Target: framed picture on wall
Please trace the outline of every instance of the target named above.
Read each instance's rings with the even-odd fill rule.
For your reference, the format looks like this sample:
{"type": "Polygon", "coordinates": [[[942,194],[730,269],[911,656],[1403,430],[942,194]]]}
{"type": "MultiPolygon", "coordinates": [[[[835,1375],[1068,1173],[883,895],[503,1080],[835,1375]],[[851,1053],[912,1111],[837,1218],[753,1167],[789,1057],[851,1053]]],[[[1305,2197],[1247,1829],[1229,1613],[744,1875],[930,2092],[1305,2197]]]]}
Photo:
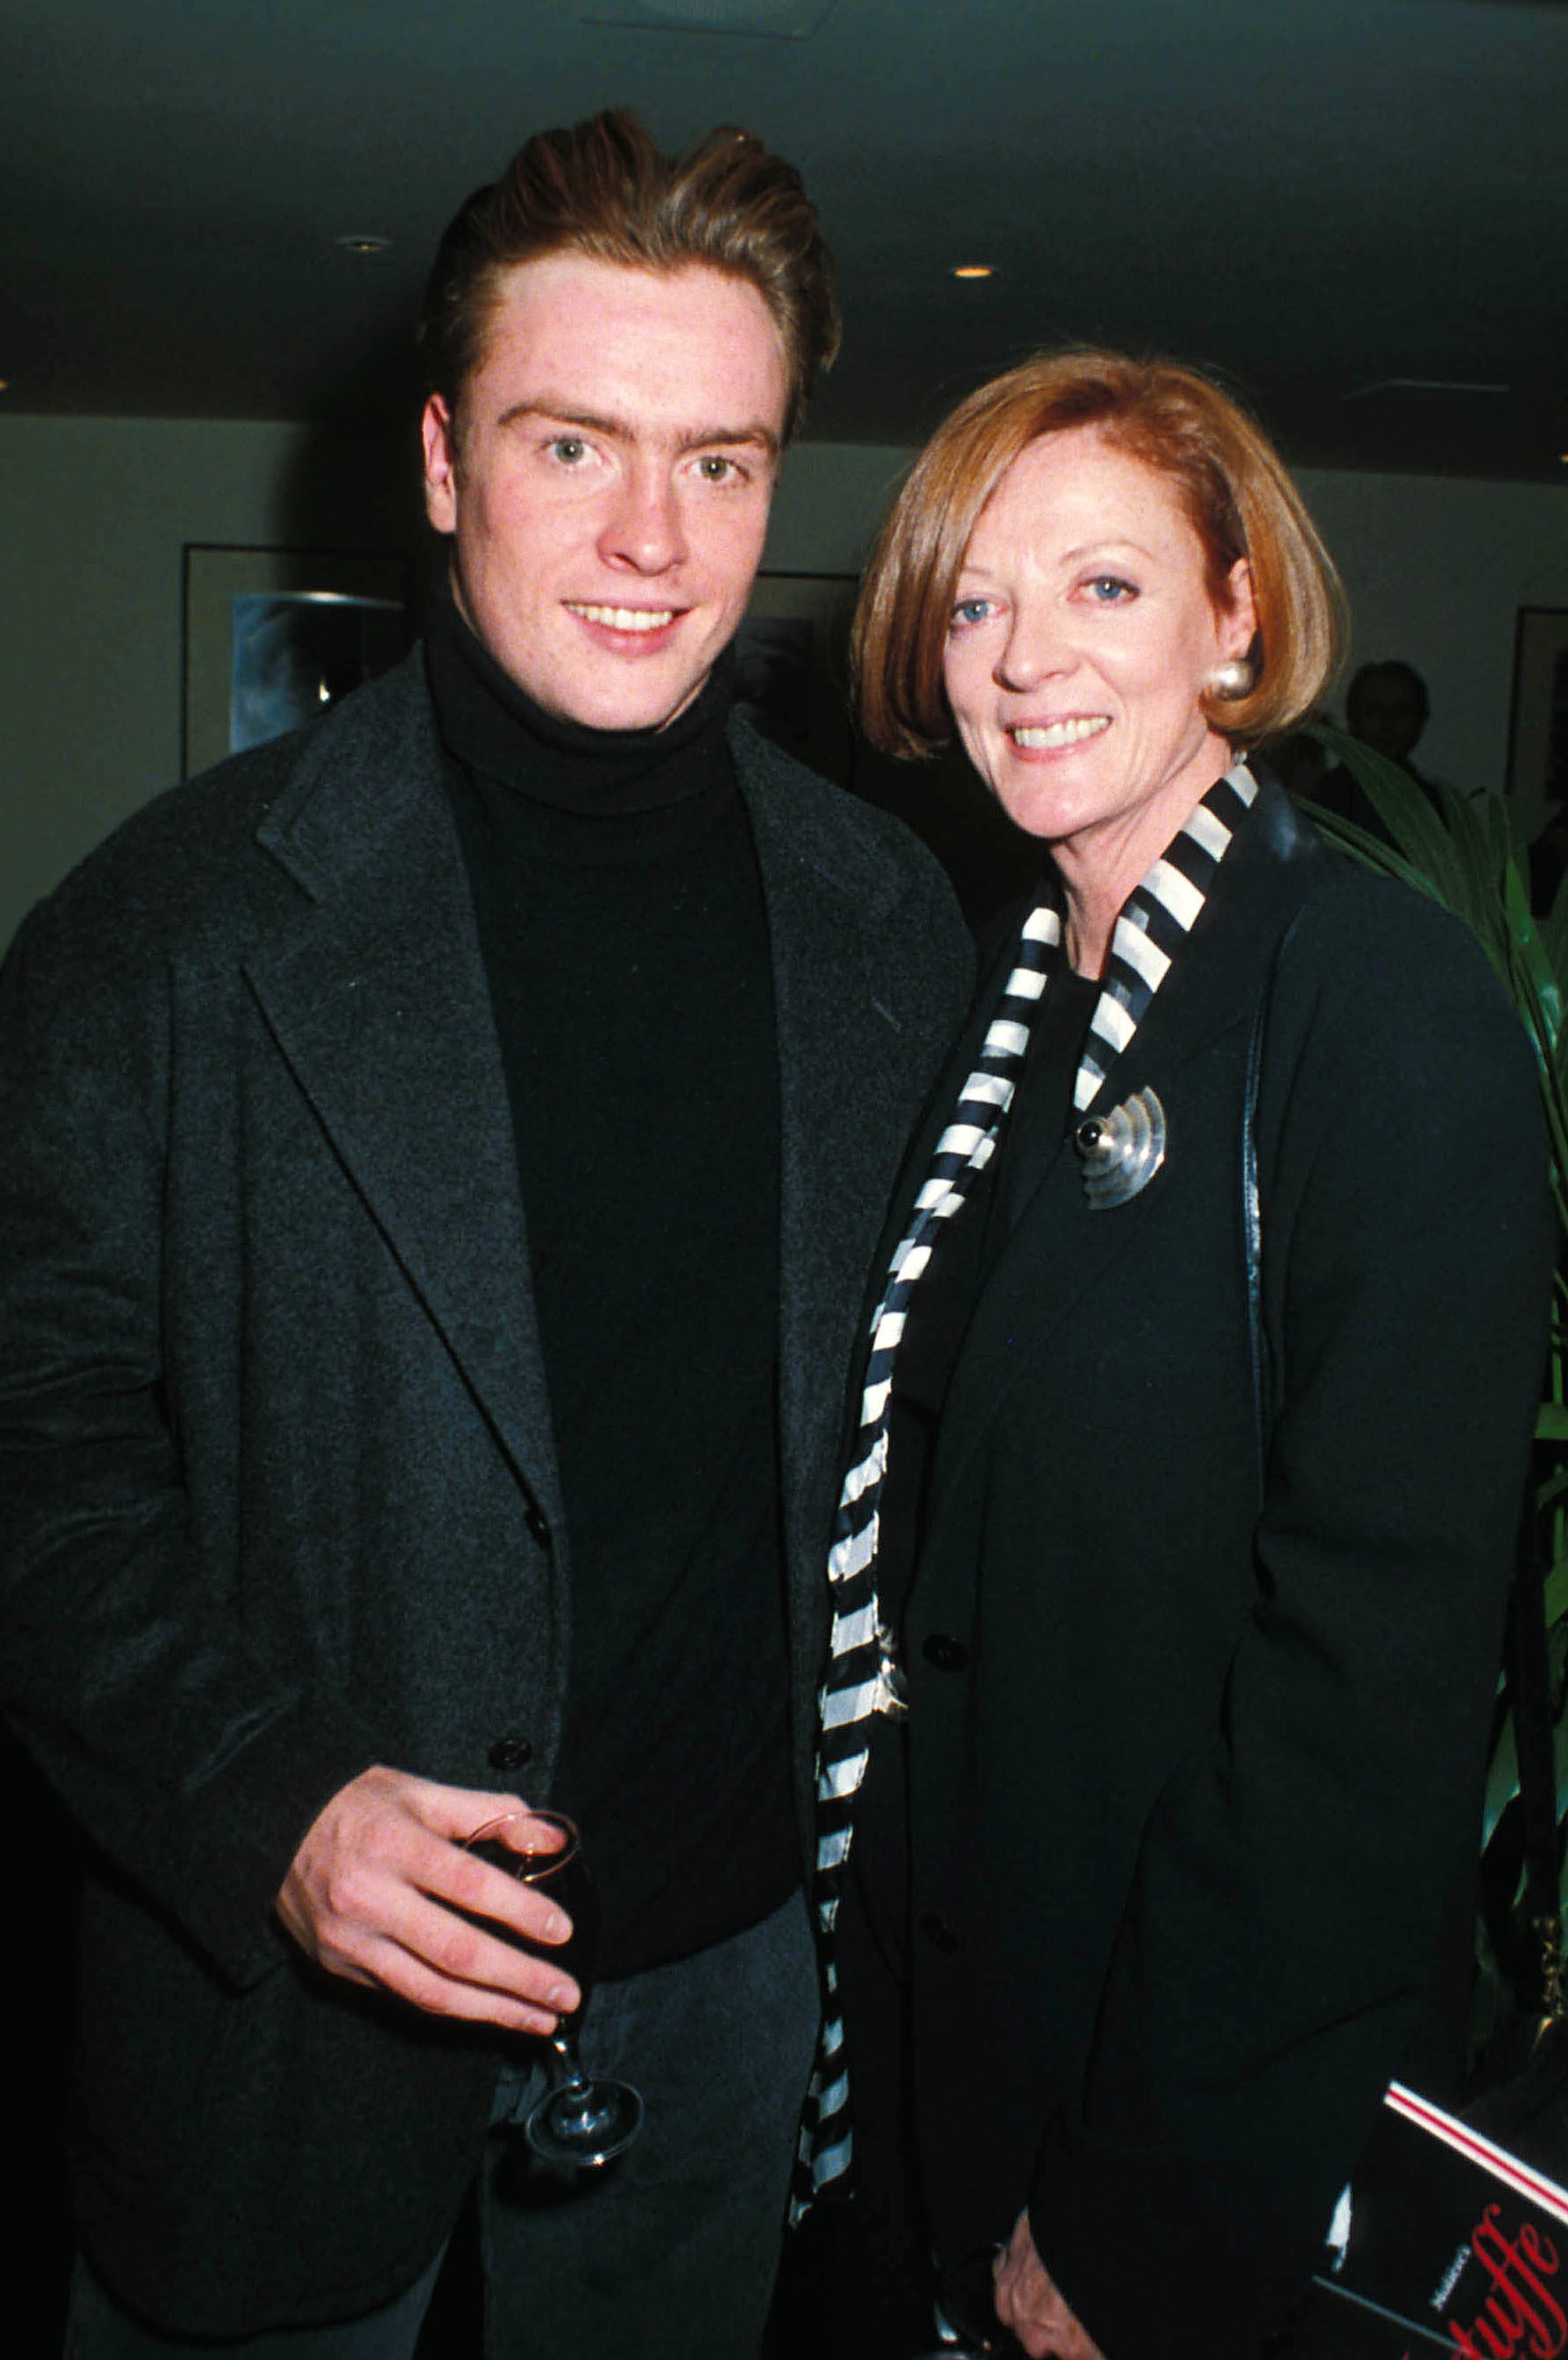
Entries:
{"type": "Polygon", "coordinates": [[[735,641],[736,700],[764,733],[809,767],[842,785],[850,786],[855,759],[848,688],[847,644],[857,585],[855,577],[765,572],[759,574],[735,641]]]}
{"type": "Polygon", "coordinates": [[[1507,790],[1543,817],[1551,805],[1568,804],[1568,608],[1519,608],[1517,628],[1507,777],[1507,790]]]}
{"type": "Polygon", "coordinates": [[[398,558],[187,544],[184,551],[183,771],[188,777],[229,755],[295,728],[397,661],[409,644],[408,566],[398,558]]]}

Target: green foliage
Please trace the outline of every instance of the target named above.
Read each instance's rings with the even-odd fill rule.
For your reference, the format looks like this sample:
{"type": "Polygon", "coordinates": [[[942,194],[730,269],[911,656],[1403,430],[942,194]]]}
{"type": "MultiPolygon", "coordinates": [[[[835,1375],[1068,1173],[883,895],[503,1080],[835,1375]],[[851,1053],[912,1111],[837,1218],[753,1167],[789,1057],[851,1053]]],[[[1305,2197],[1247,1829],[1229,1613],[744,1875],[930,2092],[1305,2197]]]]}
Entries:
{"type": "MultiPolygon", "coordinates": [[[[1388,840],[1307,803],[1302,805],[1328,836],[1354,857],[1425,892],[1467,923],[1513,1000],[1534,1050],[1549,1136],[1560,1240],[1544,1397],[1538,1416],[1534,1478],[1538,1543],[1543,1559],[1552,1672],[1559,1824],[1568,1816],[1568,879],[1544,920],[1530,912],[1524,843],[1514,835],[1512,808],[1494,798],[1479,808],[1444,788],[1426,792],[1402,770],[1340,729],[1315,724],[1310,732],[1351,772],[1388,840]]],[[[1482,1837],[1483,1918],[1476,1934],[1477,1984],[1472,2032],[1477,2050],[1494,2038],[1518,2006],[1530,2006],[1533,1942],[1524,1919],[1517,1759],[1512,1716],[1500,1694],[1488,1772],[1482,1837]]],[[[1568,1876],[1560,1875],[1559,1910],[1568,1906],[1568,1876]]]]}

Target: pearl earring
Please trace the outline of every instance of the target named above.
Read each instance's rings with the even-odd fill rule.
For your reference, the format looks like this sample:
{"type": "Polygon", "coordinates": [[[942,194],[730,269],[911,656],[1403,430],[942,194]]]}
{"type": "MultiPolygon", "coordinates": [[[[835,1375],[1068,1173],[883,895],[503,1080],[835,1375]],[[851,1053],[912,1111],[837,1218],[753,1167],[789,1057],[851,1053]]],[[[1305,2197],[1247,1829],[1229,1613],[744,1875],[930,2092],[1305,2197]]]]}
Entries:
{"type": "Polygon", "coordinates": [[[1213,694],[1225,700],[1235,701],[1246,696],[1254,685],[1256,677],[1253,666],[1245,658],[1233,658],[1221,664],[1211,676],[1210,687],[1213,694]]]}

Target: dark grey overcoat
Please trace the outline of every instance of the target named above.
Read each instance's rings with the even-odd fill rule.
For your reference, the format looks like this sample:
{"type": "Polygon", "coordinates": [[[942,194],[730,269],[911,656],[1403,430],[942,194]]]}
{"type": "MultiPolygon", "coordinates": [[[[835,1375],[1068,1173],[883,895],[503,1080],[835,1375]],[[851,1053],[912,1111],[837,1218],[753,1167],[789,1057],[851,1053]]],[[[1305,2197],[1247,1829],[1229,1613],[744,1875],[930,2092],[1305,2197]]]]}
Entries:
{"type": "Polygon", "coordinates": [[[1266,784],[1186,945],[1097,1104],[1155,1088],[1170,1122],[1166,1164],[1130,1203],[1092,1211],[1071,1145],[1039,1170],[960,1349],[936,1450],[927,1529],[908,1614],[917,2091],[934,2223],[948,2258],[1007,2232],[1027,2200],[1045,2262],[1110,2360],[1253,2355],[1304,2280],[1389,2074],[1412,2067],[1447,1918],[1463,1919],[1479,1826],[1480,1775],[1544,1334],[1552,1233],[1536,1083],[1521,1026],[1465,929],[1418,895],[1335,857],[1266,784]],[[1275,1406],[1265,1495],[1259,1504],[1242,1245],[1241,1108],[1255,1013],[1277,956],[1258,1113],[1265,1315],[1275,1406]]]}
{"type": "MultiPolygon", "coordinates": [[[[91,1839],[74,2154],[82,2232],[95,2264],[123,2297],[166,2324],[213,2335],[369,2309],[411,2280],[446,2234],[478,2155],[495,2052],[309,1968],[274,1920],[273,1897],[307,1825],[339,1786],[376,1761],[469,1786],[544,1788],[558,1743],[572,1590],[504,1083],[462,863],[449,819],[419,656],[308,734],[240,758],[147,807],[32,915],[6,967],[0,1005],[0,1689],[16,1727],[91,1839]]],[[[795,1718],[804,1811],[844,1374],[865,1272],[908,1133],[968,999],[969,944],[943,881],[913,840],[736,725],[733,750],[757,845],[773,958],[781,1090],[782,1437],[795,1718]]]]}

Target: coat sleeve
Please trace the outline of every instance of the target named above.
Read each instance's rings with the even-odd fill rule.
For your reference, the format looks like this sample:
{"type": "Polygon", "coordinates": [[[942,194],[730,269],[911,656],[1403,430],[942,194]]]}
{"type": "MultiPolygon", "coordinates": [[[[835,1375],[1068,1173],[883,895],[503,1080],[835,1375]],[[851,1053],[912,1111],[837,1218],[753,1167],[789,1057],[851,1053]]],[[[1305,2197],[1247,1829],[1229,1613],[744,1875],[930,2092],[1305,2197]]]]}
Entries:
{"type": "Polygon", "coordinates": [[[1150,1814],[1106,1985],[1081,2113],[1051,2125],[1030,2194],[1030,2221],[1047,2266],[1111,2360],[1145,2360],[1177,2348],[1249,2356],[1311,2270],[1332,2206],[1428,2004],[1442,1923],[1463,1912],[1477,1841],[1480,1777],[1544,1337],[1552,1232],[1537,1084],[1521,1025],[1465,934],[1415,895],[1356,876],[1312,904],[1282,963],[1267,1043],[1262,1115],[1264,1267],[1278,1404],[1256,1544],[1256,1602],[1233,1654],[1217,1734],[1172,1776],[1150,1814]]]}
{"type": "Polygon", "coordinates": [[[147,963],[116,958],[104,928],[135,921],[86,890],[66,891],[26,926],[0,977],[0,1698],[18,1733],[97,1850],[169,1916],[227,1980],[243,1986],[278,1963],[287,1939],[272,1917],[273,1898],[306,1827],[330,1795],[377,1757],[373,1740],[335,1698],[311,1692],[297,1668],[257,1649],[234,1603],[234,1580],[198,1537],[163,1338],[168,1011],[147,963]]]}

